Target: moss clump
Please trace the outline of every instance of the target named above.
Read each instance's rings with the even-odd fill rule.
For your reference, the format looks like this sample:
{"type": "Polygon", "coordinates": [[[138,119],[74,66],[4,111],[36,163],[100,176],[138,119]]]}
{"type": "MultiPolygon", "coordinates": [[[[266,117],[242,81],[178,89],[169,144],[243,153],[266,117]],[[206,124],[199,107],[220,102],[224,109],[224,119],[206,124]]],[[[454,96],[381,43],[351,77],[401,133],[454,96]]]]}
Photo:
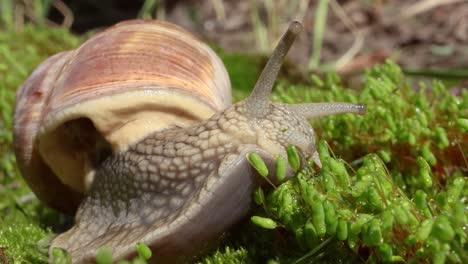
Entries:
{"type": "Polygon", "coordinates": [[[253,262],[248,258],[248,253],[246,249],[242,247],[240,247],[236,249],[232,249],[228,246],[225,247],[220,249],[218,249],[210,256],[205,257],[202,261],[198,262],[200,264],[220,264],[229,263],[236,264],[249,263],[253,262]]]}
{"type": "Polygon", "coordinates": [[[467,163],[463,148],[468,141],[463,121],[467,115],[468,93],[464,90],[460,96],[452,95],[440,82],[434,81],[431,87],[421,83],[418,91],[413,89],[397,65],[389,62],[366,71],[362,91],[345,89],[336,74],[328,74],[323,81],[313,76],[317,88],[289,84],[286,80],[280,82],[274,95],[276,100],[292,103],[312,101],[344,101],[367,104],[368,114],[361,116],[348,114],[325,117],[311,122],[321,138],[325,139],[340,158],[330,154],[324,140],[318,147],[324,169],[319,171],[311,164],[306,165],[295,178],[273,190],[266,190],[266,198],[255,214],[270,218],[281,227],[261,236],[245,234],[233,239],[252,244],[254,240],[262,240],[262,247],[271,249],[267,254],[249,248],[248,255],[257,262],[264,262],[271,257],[285,263],[305,263],[314,261],[337,262],[410,262],[463,263],[468,261],[464,251],[467,235],[463,228],[468,223],[464,211],[467,197],[466,182],[467,163]],[[283,247],[278,247],[278,233],[282,233],[283,247]]]}
{"type": "Polygon", "coordinates": [[[286,82],[279,83],[276,99],[288,102],[335,101],[359,102],[366,105],[368,112],[362,116],[347,114],[326,117],[312,122],[313,127],[317,130],[319,137],[327,140],[333,150],[346,160],[351,161],[358,159],[368,153],[377,153],[389,169],[394,180],[407,192],[414,193],[421,186],[417,176],[419,168],[417,160],[419,156],[423,157],[430,166],[434,183],[429,187],[437,188],[444,185],[450,175],[462,169],[466,172],[466,158],[463,151],[463,147],[468,141],[468,136],[461,125],[457,125],[456,121],[468,117],[468,92],[465,88],[459,96],[455,96],[438,81],[433,81],[431,85],[422,83],[415,89],[405,77],[398,66],[391,62],[367,70],[364,76],[364,84],[361,92],[344,88],[338,76],[332,73],[327,75],[324,81],[315,81],[318,87],[314,89],[302,86],[291,85],[286,82]]]}
{"type": "Polygon", "coordinates": [[[30,216],[26,215],[20,210],[12,210],[6,212],[6,216],[0,218],[0,246],[5,254],[7,259],[14,260],[14,263],[47,263],[47,247],[42,247],[37,243],[41,240],[52,233],[44,229],[35,221],[30,216]]]}
{"type": "Polygon", "coordinates": [[[58,52],[76,47],[80,43],[80,39],[71,35],[67,30],[59,28],[44,28],[29,25],[18,31],[10,30],[0,31],[0,111],[1,115],[0,124],[0,160],[1,164],[0,177],[0,183],[7,178],[12,178],[17,175],[14,162],[15,158],[11,151],[12,149],[12,129],[13,109],[16,90],[20,85],[38,65],[41,62],[46,58],[58,52]]]}
{"type": "Polygon", "coordinates": [[[41,255],[35,243],[51,231],[46,231],[40,223],[50,223],[52,212],[41,205],[21,178],[16,166],[12,145],[12,126],[15,95],[15,91],[40,62],[55,53],[75,47],[82,41],[78,38],[71,35],[67,30],[58,28],[46,28],[28,25],[19,31],[10,30],[0,31],[0,198],[0,247],[8,259],[23,263],[37,263],[46,262],[47,258],[41,255]]]}
{"type": "Polygon", "coordinates": [[[0,31],[0,111],[1,115],[0,124],[0,160],[1,164],[0,177],[0,184],[10,180],[17,175],[14,156],[12,152],[12,126],[15,95],[15,91],[37,66],[37,65],[48,57],[61,51],[70,49],[76,47],[82,40],[70,34],[67,30],[60,28],[45,28],[28,25],[21,30],[17,31],[10,30],[0,31]]]}
{"type": "Polygon", "coordinates": [[[263,60],[261,57],[250,55],[231,53],[227,53],[221,50],[217,50],[217,54],[219,55],[223,62],[230,77],[231,83],[233,90],[233,95],[235,102],[246,96],[246,95],[254,86],[261,71],[261,64],[263,60]]]}
{"type": "Polygon", "coordinates": [[[279,256],[294,254],[297,256],[295,261],[331,261],[330,257],[336,259],[336,251],[323,249],[314,250],[326,241],[329,248],[343,249],[341,262],[353,256],[342,247],[350,249],[357,259],[373,263],[406,261],[411,262],[427,262],[431,259],[436,259],[438,264],[448,260],[455,263],[462,263],[467,260],[463,248],[466,242],[467,235],[464,229],[466,218],[462,210],[465,206],[466,194],[463,190],[467,183],[461,175],[454,175],[444,189],[436,193],[418,190],[416,197],[409,197],[395,184],[381,159],[375,154],[366,155],[357,170],[348,169],[343,160],[334,157],[329,154],[324,142],[322,142],[320,157],[324,167],[317,172],[310,163],[301,170],[295,178],[284,184],[267,196],[265,210],[260,212],[273,219],[291,232],[297,246],[285,252],[280,252],[279,256]],[[439,198],[441,196],[450,196],[451,200],[439,198]]]}

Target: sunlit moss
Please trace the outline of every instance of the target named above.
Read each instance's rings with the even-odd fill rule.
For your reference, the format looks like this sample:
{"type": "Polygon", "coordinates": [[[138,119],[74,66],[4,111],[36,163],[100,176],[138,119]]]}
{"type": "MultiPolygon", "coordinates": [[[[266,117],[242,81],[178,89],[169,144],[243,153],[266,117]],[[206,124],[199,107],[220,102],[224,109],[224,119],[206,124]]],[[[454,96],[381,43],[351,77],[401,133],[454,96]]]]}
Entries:
{"type": "Polygon", "coordinates": [[[0,244],[7,258],[14,263],[47,263],[47,247],[41,247],[40,240],[51,234],[51,232],[44,229],[30,217],[18,209],[10,208],[1,213],[7,215],[4,217],[0,217],[0,244]]]}
{"type": "Polygon", "coordinates": [[[349,162],[359,162],[359,159],[368,153],[376,153],[384,160],[394,179],[402,189],[408,192],[414,192],[420,187],[420,182],[417,159],[421,156],[431,165],[434,187],[443,186],[448,176],[467,166],[463,147],[468,141],[468,135],[459,124],[464,122],[458,121],[468,116],[468,91],[464,88],[459,96],[453,95],[439,80],[428,84],[410,85],[410,80],[405,77],[398,66],[390,61],[382,65],[368,69],[364,75],[362,89],[357,91],[345,88],[337,75],[330,73],[321,82],[314,81],[321,87],[314,87],[299,85],[292,85],[285,81],[279,83],[274,99],[288,102],[319,101],[342,101],[365,104],[368,112],[362,116],[349,114],[330,116],[311,121],[320,138],[327,140],[334,152],[349,162]]]}
{"type": "Polygon", "coordinates": [[[46,58],[58,52],[76,47],[81,42],[80,38],[73,36],[66,30],[62,28],[45,28],[28,25],[21,30],[16,31],[10,30],[0,31],[0,166],[0,183],[10,182],[18,173],[14,164],[15,158],[12,152],[12,126],[15,95],[15,91],[26,78],[37,66],[41,62],[46,58]]]}
{"type": "Polygon", "coordinates": [[[47,262],[46,254],[42,254],[36,242],[51,232],[43,228],[46,224],[50,224],[52,220],[57,222],[56,214],[41,205],[21,178],[16,166],[12,145],[12,127],[15,93],[18,87],[40,62],[49,56],[63,50],[70,49],[78,45],[81,40],[70,34],[67,30],[58,28],[45,28],[27,25],[21,31],[6,30],[0,32],[0,246],[5,253],[7,258],[14,263],[43,263],[47,262]]]}
{"type": "Polygon", "coordinates": [[[235,264],[250,263],[247,250],[245,248],[233,249],[229,248],[231,247],[225,246],[227,247],[216,250],[211,256],[205,257],[201,262],[200,260],[199,264],[219,264],[230,263],[235,264]]]}

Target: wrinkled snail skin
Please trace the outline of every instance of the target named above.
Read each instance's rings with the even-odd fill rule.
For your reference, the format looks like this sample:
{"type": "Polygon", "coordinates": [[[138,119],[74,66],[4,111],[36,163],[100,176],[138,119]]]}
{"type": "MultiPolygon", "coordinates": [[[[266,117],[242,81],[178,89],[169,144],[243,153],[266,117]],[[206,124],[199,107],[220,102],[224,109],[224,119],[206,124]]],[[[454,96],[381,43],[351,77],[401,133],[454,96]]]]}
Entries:
{"type": "MultiPolygon", "coordinates": [[[[263,158],[272,172],[277,156],[286,157],[286,146],[295,145],[307,158],[311,158],[320,166],[315,144],[314,132],[308,121],[309,118],[341,113],[365,114],[364,105],[345,103],[323,103],[287,104],[269,101],[273,85],[285,56],[302,28],[301,23],[293,22],[281,39],[248,98],[230,106],[230,87],[226,72],[220,61],[208,47],[182,30],[167,23],[133,21],[120,24],[100,34],[72,53],[71,58],[53,57],[38,69],[18,93],[15,122],[15,148],[22,172],[28,182],[39,186],[33,188],[40,199],[65,212],[74,211],[81,200],[73,227],[53,240],[50,249],[57,247],[66,249],[71,255],[73,263],[93,263],[98,248],[105,246],[112,249],[114,261],[129,258],[136,255],[135,243],[145,242],[154,251],[150,263],[186,263],[215,246],[224,232],[246,217],[251,207],[253,189],[266,182],[250,165],[247,159],[248,153],[256,152],[263,158]],[[196,75],[170,56],[169,50],[183,54],[190,49],[194,52],[189,60],[199,56],[204,62],[196,75]],[[132,58],[141,59],[141,55],[131,49],[135,45],[158,59],[159,63],[167,63],[167,67],[158,66],[163,73],[149,71],[150,63],[141,68],[132,58]],[[166,33],[173,37],[174,44],[160,43],[149,36],[153,34],[167,38],[166,33]],[[103,72],[103,78],[99,78],[100,71],[79,71],[79,60],[103,72]],[[45,102],[28,95],[36,93],[45,95],[45,102]],[[142,37],[155,49],[139,45],[142,37]],[[97,44],[106,42],[112,48],[107,51],[97,44]],[[31,103],[32,112],[28,112],[22,103],[31,103]],[[45,76],[51,65],[59,69],[45,76]],[[65,188],[48,192],[48,183],[53,188],[65,188]],[[108,53],[109,58],[104,58],[101,52],[108,53]],[[121,40],[121,33],[130,38],[121,40]]],[[[286,179],[294,174],[289,169],[286,179]]]]}

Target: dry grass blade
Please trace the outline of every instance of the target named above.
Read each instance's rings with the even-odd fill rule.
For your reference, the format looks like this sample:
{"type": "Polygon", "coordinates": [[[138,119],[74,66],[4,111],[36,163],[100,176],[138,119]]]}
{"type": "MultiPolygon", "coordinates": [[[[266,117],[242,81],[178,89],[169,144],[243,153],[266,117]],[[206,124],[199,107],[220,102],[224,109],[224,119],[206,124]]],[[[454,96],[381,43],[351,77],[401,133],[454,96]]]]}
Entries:
{"type": "Polygon", "coordinates": [[[326,21],[328,10],[328,0],[320,0],[317,7],[315,20],[314,31],[314,35],[312,53],[311,57],[309,61],[309,70],[317,69],[319,65],[321,56],[321,51],[323,43],[323,36],[325,29],[326,25],[326,21]]]}
{"type": "Polygon", "coordinates": [[[343,55],[335,62],[334,69],[339,72],[357,55],[362,48],[364,43],[365,37],[365,31],[359,31],[353,22],[346,13],[336,0],[331,0],[330,5],[332,9],[339,18],[352,34],[354,36],[354,40],[353,44],[344,55],[343,55]]]}
{"type": "Polygon", "coordinates": [[[405,18],[409,18],[430,10],[439,6],[445,5],[452,4],[465,1],[466,2],[468,2],[467,0],[423,0],[416,3],[406,7],[401,8],[401,17],[405,18]]]}
{"type": "Polygon", "coordinates": [[[62,14],[63,18],[62,24],[60,25],[66,28],[70,28],[72,25],[74,20],[74,16],[72,11],[71,10],[63,1],[59,0],[55,0],[52,5],[62,14]]]}

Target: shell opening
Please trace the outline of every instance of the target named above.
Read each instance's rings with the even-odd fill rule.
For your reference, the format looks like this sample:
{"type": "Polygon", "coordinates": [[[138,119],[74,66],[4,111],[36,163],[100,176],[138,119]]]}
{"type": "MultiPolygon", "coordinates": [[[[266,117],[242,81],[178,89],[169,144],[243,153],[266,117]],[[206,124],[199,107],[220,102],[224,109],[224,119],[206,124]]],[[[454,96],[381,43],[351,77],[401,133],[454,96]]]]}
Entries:
{"type": "Polygon", "coordinates": [[[87,118],[79,118],[77,119],[68,121],[49,133],[40,138],[39,143],[39,150],[45,161],[56,175],[68,175],[60,179],[63,183],[82,193],[89,189],[95,170],[103,160],[107,158],[113,152],[110,144],[98,131],[91,120],[87,118]]]}
{"type": "Polygon", "coordinates": [[[152,90],[144,89],[99,97],[70,106],[60,108],[48,115],[38,139],[39,151],[45,162],[52,170],[62,183],[81,193],[87,193],[93,178],[95,168],[109,155],[116,152],[124,151],[132,144],[140,140],[149,134],[174,126],[185,127],[195,122],[209,118],[214,113],[214,109],[208,104],[188,94],[184,95],[183,91],[165,89],[157,90],[153,88],[152,90]]]}

